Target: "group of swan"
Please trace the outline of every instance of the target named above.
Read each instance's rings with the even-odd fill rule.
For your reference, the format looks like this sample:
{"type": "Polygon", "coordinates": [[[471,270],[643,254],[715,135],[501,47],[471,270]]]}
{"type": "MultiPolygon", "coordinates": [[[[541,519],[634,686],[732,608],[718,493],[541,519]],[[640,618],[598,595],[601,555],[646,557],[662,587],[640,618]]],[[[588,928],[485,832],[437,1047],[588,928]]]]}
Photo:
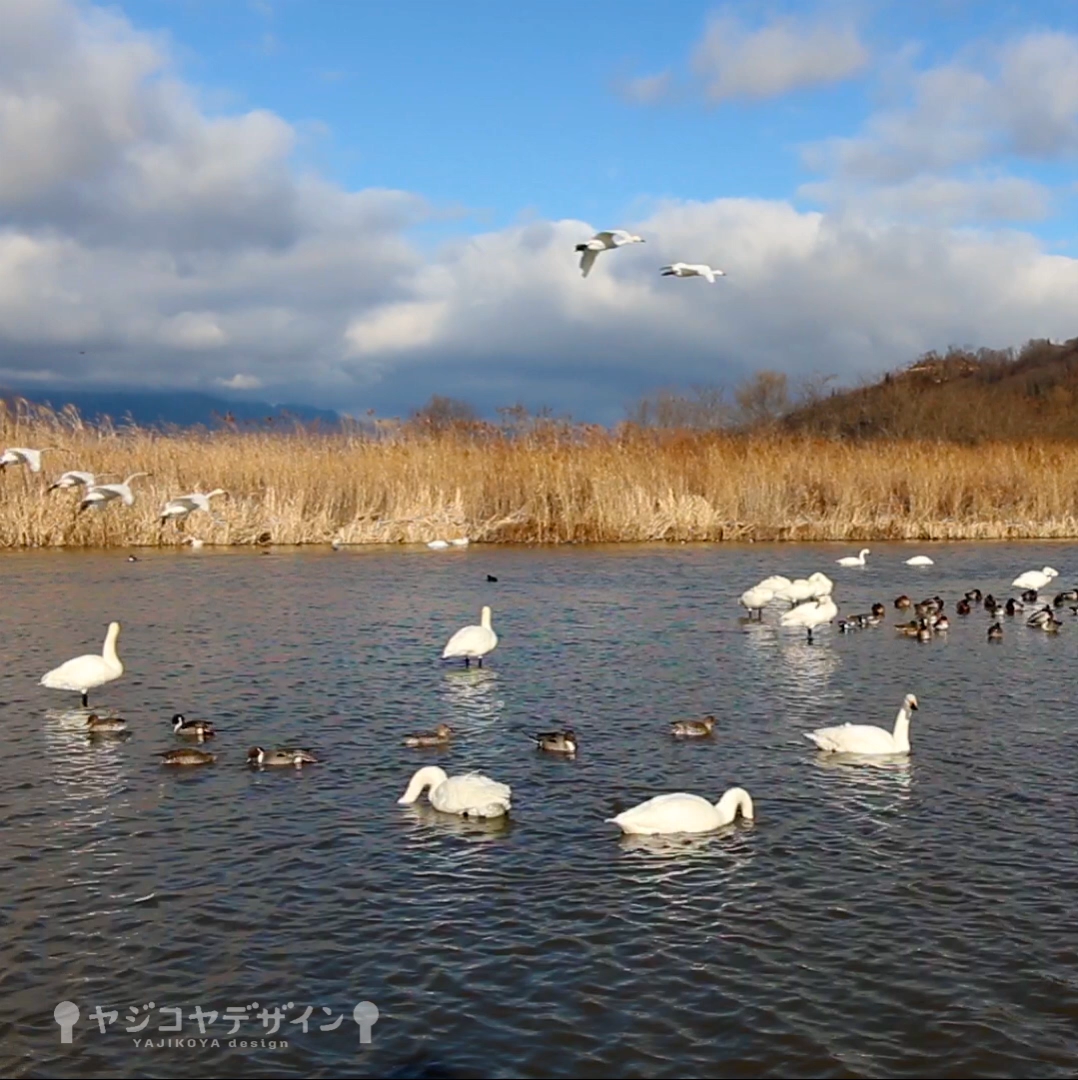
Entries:
{"type": "Polygon", "coordinates": [[[813,629],[831,621],[837,616],[838,610],[832,598],[833,583],[828,576],[820,572],[815,572],[807,578],[792,580],[780,575],[770,576],[743,593],[739,602],[751,613],[756,611],[762,619],[762,609],[775,600],[789,603],[791,607],[780,617],[780,624],[785,627],[805,628],[811,643],[813,629]]]}
{"type": "MultiPolygon", "coordinates": [[[[581,254],[580,265],[582,276],[587,277],[600,253],[628,245],[646,242],[642,237],[621,229],[598,231],[590,240],[577,244],[575,250],[581,254]]],[[[725,271],[706,264],[698,263],[675,262],[661,267],[661,276],[692,277],[702,277],[712,284],[720,277],[726,276],[725,271]]]]}

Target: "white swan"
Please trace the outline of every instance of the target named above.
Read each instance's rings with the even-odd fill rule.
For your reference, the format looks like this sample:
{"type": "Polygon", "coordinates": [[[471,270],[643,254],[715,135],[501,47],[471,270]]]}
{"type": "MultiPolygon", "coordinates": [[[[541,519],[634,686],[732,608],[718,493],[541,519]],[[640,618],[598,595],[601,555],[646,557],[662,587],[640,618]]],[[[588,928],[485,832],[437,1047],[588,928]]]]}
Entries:
{"type": "Polygon", "coordinates": [[[906,560],[906,565],[913,566],[927,566],[934,565],[934,560],[927,556],[923,555],[918,555],[906,560]]]}
{"type": "Polygon", "coordinates": [[[427,542],[427,547],[436,550],[442,550],[447,548],[450,546],[449,542],[443,539],[437,539],[427,542]]]}
{"type": "Polygon", "coordinates": [[[470,773],[449,777],[443,769],[437,766],[426,766],[415,772],[404,795],[398,801],[398,805],[409,805],[416,802],[425,789],[429,788],[428,800],[437,811],[471,817],[494,818],[507,814],[511,807],[511,790],[509,786],[495,781],[479,773],[470,773]]]}
{"type": "Polygon", "coordinates": [[[833,581],[826,575],[818,571],[810,575],[807,580],[813,586],[813,597],[819,599],[830,596],[833,591],[833,581]]]}
{"type": "Polygon", "coordinates": [[[225,524],[222,520],[212,513],[210,503],[211,499],[220,495],[228,495],[224,489],[217,488],[207,493],[194,492],[169,499],[163,507],[159,515],[161,523],[174,519],[178,524],[182,524],[193,513],[200,510],[210,515],[217,524],[225,524]]]}
{"type": "Polygon", "coordinates": [[[101,655],[93,654],[82,655],[67,661],[40,678],[40,685],[50,688],[81,693],[82,707],[88,707],[88,691],[121,677],[125,669],[117,654],[116,644],[120,631],[120,624],[114,621],[109,624],[101,655]]]}
{"type": "Polygon", "coordinates": [[[481,611],[481,624],[467,626],[454,633],[443,650],[442,659],[464,657],[466,667],[473,658],[482,667],[482,658],[496,647],[498,640],[491,623],[491,608],[485,605],[481,611]]]}
{"type": "Polygon", "coordinates": [[[53,446],[36,449],[18,447],[12,447],[4,450],[0,457],[0,472],[8,465],[26,464],[32,473],[40,473],[42,468],[41,455],[47,450],[54,450],[53,446]]]}
{"type": "Polygon", "coordinates": [[[95,475],[89,472],[76,470],[71,470],[63,473],[56,481],[49,485],[46,490],[50,492],[57,489],[68,489],[78,487],[84,487],[89,488],[95,484],[95,475]]]}
{"type": "Polygon", "coordinates": [[[838,753],[873,755],[907,753],[910,749],[909,733],[910,713],[918,709],[917,697],[911,693],[906,695],[896,718],[892,733],[878,726],[846,723],[842,725],[818,729],[804,735],[821,750],[838,753]]]}
{"type": "Polygon", "coordinates": [[[748,792],[739,786],[727,790],[715,805],[698,795],[687,793],[675,793],[659,795],[606,820],[619,826],[623,833],[630,835],[648,835],[709,832],[733,823],[739,811],[744,820],[751,821],[754,817],[753,802],[748,792]]]}
{"type": "Polygon", "coordinates": [[[1028,571],[1020,575],[1012,582],[1012,586],[1024,589],[1031,589],[1037,591],[1046,587],[1052,579],[1058,576],[1058,571],[1046,566],[1040,571],[1028,571]]]}
{"type": "Polygon", "coordinates": [[[865,556],[870,553],[870,549],[862,549],[858,556],[847,556],[836,560],[837,564],[844,567],[856,567],[866,565],[865,556]]]}
{"type": "Polygon", "coordinates": [[[147,472],[138,472],[129,476],[121,483],[100,485],[96,484],[88,488],[86,493],[79,505],[79,513],[91,507],[97,510],[102,510],[109,502],[118,499],[126,506],[131,506],[134,502],[134,495],[130,487],[131,481],[136,478],[152,475],[147,472]]]}
{"type": "Polygon", "coordinates": [[[706,264],[687,264],[682,261],[662,267],[661,272],[662,276],[676,276],[680,277],[701,276],[713,284],[718,277],[727,276],[725,271],[706,264]]]}
{"type": "Polygon", "coordinates": [[[816,584],[807,579],[795,579],[784,586],[780,586],[774,590],[774,598],[787,601],[791,604],[798,604],[815,598],[816,584]]]}
{"type": "Polygon", "coordinates": [[[754,610],[759,613],[760,618],[762,618],[762,609],[770,603],[774,596],[773,590],[759,585],[745,591],[740,598],[740,604],[748,610],[751,615],[754,610]]]}
{"type": "Polygon", "coordinates": [[[467,537],[453,538],[450,542],[453,546],[460,547],[464,547],[469,546],[471,540],[467,537]]]}
{"type": "Polygon", "coordinates": [[[792,584],[791,579],[781,575],[772,575],[757,584],[757,588],[768,589],[774,591],[790,586],[792,584]]]}
{"type": "Polygon", "coordinates": [[[782,614],[780,624],[785,627],[801,627],[807,629],[809,642],[813,642],[813,630],[817,627],[830,622],[838,615],[838,608],[828,595],[824,597],[807,601],[782,614]]]}
{"type": "Polygon", "coordinates": [[[190,536],[186,536],[183,541],[184,544],[190,544],[193,550],[198,550],[202,548],[205,543],[203,539],[190,536]]]}
{"type": "Polygon", "coordinates": [[[587,277],[599,253],[603,251],[634,243],[642,243],[646,242],[641,237],[620,229],[597,232],[589,241],[576,245],[575,251],[583,253],[580,262],[580,267],[583,277],[587,277]]]}

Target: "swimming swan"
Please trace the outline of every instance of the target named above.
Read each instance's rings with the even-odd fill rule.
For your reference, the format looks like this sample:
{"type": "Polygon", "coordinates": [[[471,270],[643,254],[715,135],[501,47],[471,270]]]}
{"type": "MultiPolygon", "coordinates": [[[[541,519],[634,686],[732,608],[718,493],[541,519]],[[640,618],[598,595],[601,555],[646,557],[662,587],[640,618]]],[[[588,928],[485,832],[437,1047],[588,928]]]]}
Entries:
{"type": "Polygon", "coordinates": [[[619,825],[625,835],[649,835],[710,832],[733,823],[739,811],[744,820],[751,821],[754,817],[753,802],[748,792],[739,786],[727,790],[717,804],[712,804],[702,797],[688,793],[675,793],[659,795],[605,821],[619,825]]]}
{"type": "Polygon", "coordinates": [[[87,654],[71,659],[45,674],[40,680],[40,685],[50,688],[81,693],[82,707],[88,707],[88,691],[123,676],[124,668],[117,654],[116,644],[120,631],[120,624],[114,621],[109,624],[101,655],[87,654]]]}
{"type": "Polygon", "coordinates": [[[496,647],[498,639],[492,628],[490,606],[484,606],[481,611],[480,625],[469,625],[454,633],[443,650],[442,659],[464,657],[466,667],[473,658],[482,667],[482,658],[496,647]]]}
{"type": "Polygon", "coordinates": [[[865,556],[870,553],[870,549],[862,549],[858,556],[848,556],[836,560],[837,564],[844,567],[854,567],[866,565],[865,556]]]}
{"type": "Polygon", "coordinates": [[[925,566],[934,565],[934,560],[927,556],[923,555],[918,555],[906,560],[906,565],[913,566],[925,566]]]}
{"type": "Polygon", "coordinates": [[[869,755],[908,753],[910,749],[909,733],[910,713],[918,709],[917,697],[911,693],[906,695],[895,721],[893,733],[877,726],[846,724],[820,729],[804,735],[821,750],[830,752],[869,755]]]}
{"type": "Polygon", "coordinates": [[[507,814],[511,807],[511,790],[509,786],[495,781],[479,773],[470,773],[450,777],[439,766],[427,766],[415,772],[404,795],[398,801],[398,805],[410,805],[416,802],[425,789],[429,788],[428,798],[431,805],[440,812],[478,818],[495,818],[507,814]]]}

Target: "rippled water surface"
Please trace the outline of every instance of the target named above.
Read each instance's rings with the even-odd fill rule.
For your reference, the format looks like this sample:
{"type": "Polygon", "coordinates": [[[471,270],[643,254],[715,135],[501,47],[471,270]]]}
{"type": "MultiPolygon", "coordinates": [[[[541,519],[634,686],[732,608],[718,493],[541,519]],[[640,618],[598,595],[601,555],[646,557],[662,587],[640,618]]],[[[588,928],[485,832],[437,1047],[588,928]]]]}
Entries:
{"type": "Polygon", "coordinates": [[[0,1060],[9,1076],[387,1076],[407,1063],[440,1062],[445,1075],[492,1077],[1064,1077],[1078,1073],[1078,981],[1075,706],[1078,622],[1065,607],[1063,632],[1053,638],[1007,619],[1005,641],[989,646],[981,609],[924,645],[895,635],[895,594],[957,596],[974,584],[1005,597],[1015,573],[1049,563],[1072,585],[1078,566],[1069,545],[925,545],[938,565],[917,571],[902,565],[911,549],[875,544],[865,570],[838,570],[834,545],[510,550],[140,554],[13,553],[0,556],[2,894],[0,1060]],[[831,570],[843,614],[886,601],[886,626],[843,636],[824,629],[815,645],[776,627],[777,611],[749,626],[735,599],[769,572],[801,575],[831,570]],[[604,818],[658,792],[684,790],[715,798],[736,783],[755,797],[757,822],[693,840],[624,840],[604,818]],[[121,619],[125,678],[91,695],[91,705],[129,718],[131,738],[92,744],[59,715],[78,700],[36,685],[44,670],[99,645],[109,619],[121,619]],[[395,803],[415,767],[484,771],[514,788],[508,826],[474,825],[395,803]],[[890,724],[906,691],[919,695],[909,761],[861,768],[820,760],[801,731],[845,720],[890,724]],[[177,744],[167,721],[175,710],[218,723],[217,764],[189,771],[163,769],[156,754],[177,744]],[[441,644],[490,602],[501,643],[482,671],[441,668],[441,644]],[[247,746],[310,745],[325,761],[302,771],[246,769],[247,746]],[[256,1011],[285,1012],[277,1048],[231,1045],[224,1010],[254,1004],[235,1039],[270,1039],[256,1011]],[[135,1046],[134,1039],[175,1039],[173,1006],[183,1008],[182,1038],[199,1037],[195,1008],[219,1012],[204,1048],[135,1046]],[[536,752],[529,732],[571,724],[582,744],[574,762],[536,752]],[[666,734],[669,721],[708,713],[719,718],[713,739],[676,744],[666,734]],[[445,721],[458,732],[450,750],[405,750],[400,736],[445,721]],[[62,1046],[52,1010],[63,999],[80,1007],[71,1044],[62,1046]],[[380,1010],[365,1046],[351,1010],[364,999],[380,1010]],[[103,1035],[90,1015],[96,1006],[119,1015],[103,1035]],[[295,1022],[312,1005],[307,1034],[295,1022]]]}

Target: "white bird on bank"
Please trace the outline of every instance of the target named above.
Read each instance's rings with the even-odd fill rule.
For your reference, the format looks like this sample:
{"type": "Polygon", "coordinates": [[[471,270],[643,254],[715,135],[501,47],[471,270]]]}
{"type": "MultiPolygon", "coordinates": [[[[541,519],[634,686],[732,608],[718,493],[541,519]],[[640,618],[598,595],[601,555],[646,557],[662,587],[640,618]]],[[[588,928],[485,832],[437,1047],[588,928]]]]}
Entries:
{"type": "Polygon", "coordinates": [[[1028,571],[1020,575],[1012,582],[1012,586],[1024,589],[1031,589],[1037,591],[1046,587],[1052,579],[1058,576],[1058,571],[1046,566],[1040,571],[1028,571]]]}
{"type": "Polygon", "coordinates": [[[89,472],[76,470],[63,472],[60,477],[47,488],[48,492],[58,489],[67,489],[81,487],[89,488],[95,484],[95,475],[89,472]]]}
{"type": "Polygon", "coordinates": [[[42,676],[40,685],[50,688],[80,693],[82,706],[88,707],[88,691],[119,678],[124,673],[124,667],[117,654],[116,645],[120,630],[120,624],[114,621],[109,624],[101,655],[85,654],[69,660],[42,676]]]}
{"type": "Polygon", "coordinates": [[[718,277],[727,276],[725,271],[706,264],[688,264],[681,261],[661,268],[661,275],[682,277],[701,276],[713,284],[718,277]]]}
{"type": "Polygon", "coordinates": [[[26,464],[32,473],[40,473],[42,468],[41,457],[44,452],[56,449],[52,447],[44,447],[40,449],[13,447],[4,450],[0,457],[0,471],[10,465],[17,465],[26,464]]]}
{"type": "Polygon", "coordinates": [[[906,560],[906,565],[913,566],[927,566],[934,565],[934,560],[927,556],[923,555],[918,555],[906,560]]]}
{"type": "Polygon", "coordinates": [[[813,630],[817,627],[830,622],[838,615],[838,609],[829,595],[822,598],[810,600],[800,604],[781,615],[780,624],[785,627],[807,628],[809,642],[813,642],[813,630]]]}
{"type": "Polygon", "coordinates": [[[870,549],[862,549],[858,556],[847,556],[836,560],[837,564],[844,567],[857,567],[866,565],[865,556],[870,553],[870,549]]]}
{"type": "Polygon", "coordinates": [[[449,777],[443,769],[437,766],[428,766],[416,770],[403,796],[398,801],[399,806],[414,804],[425,789],[429,789],[428,800],[436,810],[446,813],[478,818],[496,818],[506,815],[511,808],[511,790],[509,786],[495,781],[479,773],[470,773],[449,777]]]}
{"type": "Polygon", "coordinates": [[[189,536],[184,538],[183,543],[185,544],[189,544],[193,550],[199,550],[204,547],[205,541],[202,539],[189,536]]]}
{"type": "Polygon", "coordinates": [[[461,537],[450,540],[451,546],[460,547],[467,547],[470,543],[470,539],[467,537],[461,537]]]}
{"type": "Polygon", "coordinates": [[[583,277],[587,277],[599,253],[603,251],[613,249],[630,244],[646,242],[641,237],[620,229],[597,232],[589,241],[576,245],[575,251],[583,253],[580,262],[580,267],[583,277]]]}
{"type": "Polygon", "coordinates": [[[100,485],[96,484],[88,488],[86,493],[79,505],[79,512],[92,507],[97,510],[102,510],[109,502],[119,499],[126,507],[134,504],[134,495],[130,487],[131,482],[138,477],[145,477],[152,474],[145,472],[138,472],[129,476],[121,483],[100,485]]]}
{"type": "Polygon", "coordinates": [[[733,823],[739,812],[745,821],[754,820],[754,806],[749,794],[744,788],[734,787],[727,790],[718,802],[713,804],[698,795],[687,793],[674,793],[657,796],[606,820],[619,826],[623,833],[630,835],[657,835],[710,832],[733,823]]]}
{"type": "Polygon", "coordinates": [[[492,614],[490,606],[484,606],[481,611],[481,620],[479,625],[469,625],[454,633],[444,648],[442,655],[443,659],[464,657],[465,666],[469,666],[473,658],[482,667],[482,658],[496,647],[498,639],[492,628],[492,614]]]}
{"type": "Polygon", "coordinates": [[[762,620],[762,609],[768,605],[774,597],[773,589],[758,585],[743,592],[738,602],[749,611],[750,617],[755,610],[762,620]]]}
{"type": "Polygon", "coordinates": [[[892,732],[877,726],[846,723],[842,725],[818,729],[804,735],[821,750],[829,752],[866,755],[877,755],[907,753],[910,749],[909,733],[910,713],[918,709],[917,697],[911,693],[906,695],[896,718],[892,732]]]}
{"type": "Polygon", "coordinates": [[[224,489],[217,488],[207,493],[195,492],[169,499],[165,504],[160,513],[160,520],[162,524],[169,520],[174,520],[181,525],[193,512],[201,510],[210,515],[217,524],[224,525],[223,521],[211,512],[210,499],[222,495],[228,495],[224,489]]]}
{"type": "Polygon", "coordinates": [[[427,542],[427,547],[436,550],[441,550],[446,549],[450,546],[449,542],[443,539],[437,539],[427,542]]]}

